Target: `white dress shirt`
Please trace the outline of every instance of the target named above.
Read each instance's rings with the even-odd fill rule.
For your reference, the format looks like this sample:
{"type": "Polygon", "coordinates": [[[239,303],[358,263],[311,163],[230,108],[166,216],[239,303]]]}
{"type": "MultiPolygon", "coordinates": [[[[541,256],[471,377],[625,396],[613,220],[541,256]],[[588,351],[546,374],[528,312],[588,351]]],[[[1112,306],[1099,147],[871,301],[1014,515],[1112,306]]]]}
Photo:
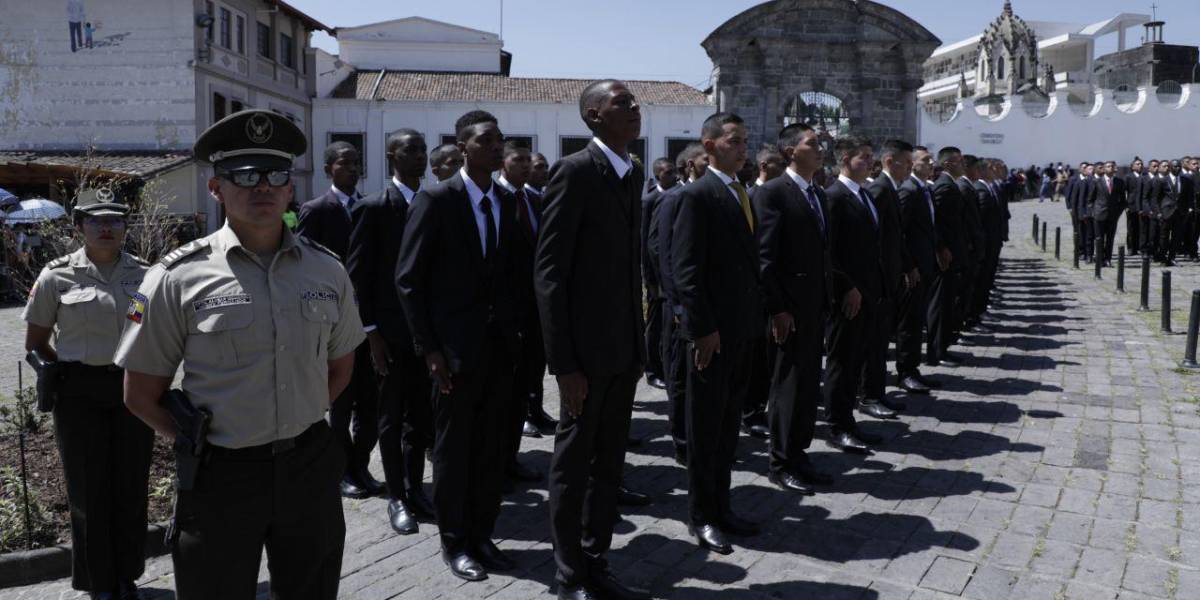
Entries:
{"type": "Polygon", "coordinates": [[[481,209],[481,202],[485,196],[489,199],[493,220],[496,226],[495,237],[498,245],[500,238],[500,206],[494,191],[494,182],[486,192],[480,189],[468,175],[465,167],[460,170],[460,175],[464,182],[472,207],[472,212],[475,218],[483,254],[486,259],[486,244],[487,220],[481,209]]]}
{"type": "Polygon", "coordinates": [[[733,197],[740,211],[741,209],[741,200],[736,190],[731,185],[738,180],[716,169],[711,165],[707,168],[714,173],[725,183],[727,189],[733,197]]]}
{"type": "Polygon", "coordinates": [[[874,223],[877,227],[880,223],[878,214],[872,202],[865,198],[861,193],[862,188],[857,182],[839,173],[838,180],[844,184],[860,201],[866,205],[874,220],[874,223]]]}
{"type": "MultiPolygon", "coordinates": [[[[535,235],[538,230],[539,223],[536,215],[532,207],[529,195],[529,186],[526,184],[522,189],[524,197],[524,202],[520,202],[519,210],[523,210],[528,217],[535,235]]],[[[497,180],[498,184],[516,196],[518,190],[501,174],[497,180]]]]}
{"type": "MultiPolygon", "coordinates": [[[[799,188],[802,196],[805,198],[807,203],[809,188],[813,186],[802,176],[798,174],[789,167],[785,171],[786,175],[792,179],[799,188]]],[[[822,230],[826,226],[824,213],[820,203],[819,195],[816,203],[809,203],[810,209],[814,204],[816,207],[817,215],[821,222],[822,230]]]]}
{"type": "Polygon", "coordinates": [[[420,189],[419,183],[416,191],[409,188],[393,175],[392,182],[396,188],[400,191],[406,202],[406,204],[411,205],[412,201],[416,194],[420,189]]]}
{"type": "Polygon", "coordinates": [[[632,160],[629,156],[622,158],[614,152],[597,137],[593,137],[593,142],[597,144],[609,160],[618,178],[622,180],[626,173],[633,168],[632,160]]]}
{"type": "MultiPolygon", "coordinates": [[[[350,201],[351,197],[343,192],[334,185],[330,188],[342,206],[347,212],[349,215],[350,207],[350,201]]],[[[353,197],[356,202],[361,197],[356,190],[353,197]]]]}

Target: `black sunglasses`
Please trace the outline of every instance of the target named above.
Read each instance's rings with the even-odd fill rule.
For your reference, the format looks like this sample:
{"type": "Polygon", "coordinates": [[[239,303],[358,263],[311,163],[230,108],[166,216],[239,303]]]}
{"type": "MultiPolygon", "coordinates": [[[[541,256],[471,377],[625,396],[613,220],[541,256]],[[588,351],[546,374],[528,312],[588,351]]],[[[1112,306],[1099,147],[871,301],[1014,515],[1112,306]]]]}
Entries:
{"type": "Polygon", "coordinates": [[[290,170],[239,170],[235,171],[221,171],[217,175],[242,188],[253,188],[258,186],[265,176],[268,185],[275,187],[280,187],[288,184],[291,174],[290,170]]]}

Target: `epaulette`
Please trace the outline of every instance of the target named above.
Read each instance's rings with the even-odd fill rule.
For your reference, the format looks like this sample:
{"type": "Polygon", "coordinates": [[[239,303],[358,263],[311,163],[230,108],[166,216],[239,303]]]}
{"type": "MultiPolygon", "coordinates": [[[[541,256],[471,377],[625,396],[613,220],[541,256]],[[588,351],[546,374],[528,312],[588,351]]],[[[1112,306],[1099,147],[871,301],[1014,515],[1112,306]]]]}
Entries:
{"type": "Polygon", "coordinates": [[[136,255],[130,254],[128,256],[136,263],[142,266],[146,266],[147,267],[151,266],[149,262],[136,255]]]}
{"type": "Polygon", "coordinates": [[[341,257],[336,253],[327,247],[304,236],[296,236],[301,242],[310,247],[328,255],[336,260],[341,261],[341,257]]]}
{"type": "Polygon", "coordinates": [[[193,254],[201,249],[208,247],[209,243],[207,239],[201,238],[188,243],[163,256],[159,261],[160,266],[161,265],[168,270],[182,259],[193,254]]]}
{"type": "Polygon", "coordinates": [[[59,268],[65,266],[69,263],[71,256],[70,254],[67,254],[54,259],[45,265],[45,268],[50,269],[54,269],[59,268]]]}

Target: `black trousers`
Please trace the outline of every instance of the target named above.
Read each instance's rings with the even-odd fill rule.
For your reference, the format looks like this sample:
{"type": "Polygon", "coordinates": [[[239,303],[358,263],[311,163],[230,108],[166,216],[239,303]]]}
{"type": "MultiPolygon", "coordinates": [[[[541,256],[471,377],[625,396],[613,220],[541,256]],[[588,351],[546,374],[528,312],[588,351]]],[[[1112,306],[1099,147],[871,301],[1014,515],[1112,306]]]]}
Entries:
{"type": "Polygon", "coordinates": [[[886,298],[879,301],[874,324],[868,333],[869,337],[867,355],[863,367],[862,389],[866,398],[879,400],[885,397],[887,369],[886,365],[888,348],[895,319],[895,303],[886,298]]]}
{"type": "Polygon", "coordinates": [[[1140,240],[1141,238],[1141,219],[1139,213],[1134,210],[1130,209],[1126,211],[1126,245],[1132,254],[1137,254],[1141,248],[1140,240]]]}
{"type": "Polygon", "coordinates": [[[420,489],[424,475],[425,463],[425,451],[433,446],[434,440],[432,385],[424,359],[416,355],[408,344],[388,344],[393,362],[390,366],[388,375],[378,382],[380,414],[379,419],[379,445],[385,480],[390,498],[404,500],[409,490],[420,489]]]}
{"type": "Polygon", "coordinates": [[[153,430],[128,411],[123,404],[123,371],[117,368],[91,367],[71,362],[53,411],[55,434],[63,466],[71,518],[72,544],[72,585],[75,589],[96,592],[112,592],[119,582],[136,580],[144,572],[149,468],[154,436],[153,430]]]}
{"type": "Polygon", "coordinates": [[[688,493],[691,524],[718,524],[723,517],[730,513],[731,470],[740,429],[742,406],[748,386],[751,370],[751,345],[749,341],[722,340],[721,353],[714,353],[710,364],[703,371],[696,369],[694,361],[690,359],[694,346],[688,345],[687,409],[686,414],[688,449],[688,493]]]}
{"type": "Polygon", "coordinates": [[[1141,248],[1143,252],[1154,256],[1158,256],[1158,249],[1159,227],[1161,222],[1156,214],[1148,214],[1141,217],[1140,235],[1141,237],[1141,248]]]}
{"type": "Polygon", "coordinates": [[[864,297],[859,312],[853,319],[848,319],[843,313],[839,303],[830,317],[828,342],[829,350],[826,365],[825,397],[829,409],[830,423],[834,433],[854,431],[856,425],[853,413],[864,367],[870,355],[880,310],[879,301],[864,297]]]}
{"type": "Polygon", "coordinates": [[[1113,244],[1111,228],[1113,224],[1109,219],[1092,219],[1093,229],[1092,239],[1093,243],[1089,250],[1094,259],[1098,248],[1101,261],[1107,261],[1111,259],[1111,251],[1113,244]]]}
{"type": "MultiPolygon", "coordinates": [[[[765,419],[770,389],[770,380],[773,363],[769,355],[769,343],[766,335],[749,341],[749,364],[750,372],[745,395],[742,405],[742,418],[744,422],[757,418],[765,419]]],[[[768,317],[764,316],[764,324],[768,317]]]]}
{"type": "Polygon", "coordinates": [[[1107,228],[1105,240],[1105,260],[1111,262],[1115,243],[1121,212],[1117,210],[1106,222],[1107,228]]]}
{"type": "Polygon", "coordinates": [[[355,350],[354,369],[350,383],[329,409],[329,422],[335,437],[342,446],[347,460],[347,475],[354,477],[367,471],[371,453],[379,437],[380,416],[378,395],[380,391],[371,359],[369,344],[365,341],[355,350]]]}
{"type": "Polygon", "coordinates": [[[69,34],[72,52],[74,52],[78,49],[84,47],[84,43],[82,31],[83,22],[69,21],[69,34]]]}
{"type": "Polygon", "coordinates": [[[683,338],[682,331],[672,315],[664,314],[661,354],[665,370],[665,379],[668,402],[668,422],[675,449],[685,448],[687,439],[686,422],[686,402],[687,378],[689,358],[687,348],[687,341],[683,338]]]}
{"type": "Polygon", "coordinates": [[[972,319],[972,303],[980,269],[980,261],[973,260],[962,269],[956,288],[955,307],[955,314],[956,320],[953,324],[951,343],[956,343],[960,337],[962,331],[965,327],[967,322],[972,319]]]}
{"type": "Polygon", "coordinates": [[[509,351],[497,331],[486,336],[483,358],[477,370],[453,374],[453,388],[449,394],[434,393],[433,409],[436,437],[433,449],[433,497],[443,549],[450,553],[457,553],[474,544],[490,540],[500,508],[502,484],[508,457],[504,455],[504,424],[510,422],[511,395],[514,364],[509,351]]]}
{"type": "Polygon", "coordinates": [[[664,310],[665,303],[663,297],[657,297],[647,290],[646,294],[647,310],[645,322],[645,335],[647,362],[645,369],[646,375],[659,378],[665,380],[665,370],[660,349],[662,342],[664,310]]]}
{"type": "Polygon", "coordinates": [[[1168,218],[1159,220],[1158,233],[1158,253],[1167,260],[1174,260],[1179,247],[1179,242],[1183,233],[1183,227],[1181,226],[1184,222],[1180,215],[1176,214],[1168,218]]]}
{"type": "Polygon", "coordinates": [[[1080,219],[1079,226],[1081,240],[1078,245],[1081,259],[1085,259],[1089,260],[1095,257],[1095,241],[1098,230],[1095,219],[1090,217],[1080,219]]]}
{"type": "Polygon", "coordinates": [[[923,275],[919,283],[901,295],[897,313],[897,327],[896,360],[897,373],[901,376],[912,374],[918,371],[921,359],[921,345],[929,308],[929,292],[935,276],[931,275],[927,276],[923,275]]]}
{"type": "Polygon", "coordinates": [[[641,369],[632,366],[629,372],[615,375],[588,377],[588,392],[581,415],[572,417],[561,409],[549,471],[549,499],[551,534],[557,571],[556,579],[560,585],[576,585],[588,579],[591,561],[599,558],[609,549],[618,513],[616,503],[617,490],[621,482],[633,402],[638,381],[642,375],[641,369]]]}
{"type": "Polygon", "coordinates": [[[544,376],[546,364],[544,347],[540,327],[531,326],[525,331],[521,350],[512,381],[511,406],[506,412],[508,419],[506,427],[503,451],[509,462],[515,461],[519,450],[525,420],[536,411],[542,410],[544,376]]]}
{"type": "Polygon", "coordinates": [[[994,285],[999,263],[1000,248],[999,244],[992,244],[988,249],[983,260],[979,266],[979,270],[976,276],[976,285],[973,291],[973,295],[969,303],[969,313],[971,318],[976,321],[980,320],[986,311],[994,285]]]}
{"type": "Polygon", "coordinates": [[[820,382],[824,322],[823,315],[798,315],[796,330],[780,345],[776,345],[772,353],[774,361],[770,379],[770,406],[767,420],[771,431],[769,465],[771,473],[789,472],[808,462],[806,451],[811,444],[814,434],[817,408],[821,402],[820,382]]]}
{"type": "Polygon", "coordinates": [[[344,543],[345,527],[338,483],[346,466],[343,452],[325,421],[319,421],[295,439],[295,447],[273,455],[271,445],[233,450],[214,447],[199,471],[193,490],[177,492],[176,523],[180,536],[173,550],[177,598],[181,600],[252,600],[258,595],[257,581],[261,556],[265,545],[271,582],[271,597],[279,600],[308,599],[334,600],[337,596],[344,543]]]}
{"type": "Polygon", "coordinates": [[[955,330],[959,319],[955,302],[961,277],[961,271],[951,269],[935,274],[930,291],[930,297],[927,317],[928,325],[928,333],[926,347],[926,358],[931,361],[940,360],[953,343],[955,330]]]}
{"type": "Polygon", "coordinates": [[[1073,247],[1075,255],[1082,257],[1087,254],[1084,248],[1084,231],[1083,221],[1077,217],[1074,211],[1069,212],[1071,218],[1073,247]]]}

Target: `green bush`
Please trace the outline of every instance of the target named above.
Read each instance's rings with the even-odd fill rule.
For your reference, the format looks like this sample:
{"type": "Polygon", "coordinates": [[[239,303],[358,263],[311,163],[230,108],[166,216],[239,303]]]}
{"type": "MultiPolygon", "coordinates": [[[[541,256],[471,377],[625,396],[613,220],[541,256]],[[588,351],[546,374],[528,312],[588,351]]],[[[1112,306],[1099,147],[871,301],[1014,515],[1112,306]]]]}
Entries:
{"type": "Polygon", "coordinates": [[[29,531],[32,535],[27,535],[23,487],[19,476],[13,466],[0,467],[0,553],[25,550],[30,537],[35,548],[52,545],[55,540],[55,528],[49,517],[49,512],[32,488],[28,490],[29,516],[29,531]]]}
{"type": "Polygon", "coordinates": [[[17,391],[15,400],[11,403],[0,401],[0,432],[9,431],[16,433],[37,434],[41,432],[49,420],[49,414],[36,411],[36,389],[32,386],[28,386],[23,389],[17,391]]]}

